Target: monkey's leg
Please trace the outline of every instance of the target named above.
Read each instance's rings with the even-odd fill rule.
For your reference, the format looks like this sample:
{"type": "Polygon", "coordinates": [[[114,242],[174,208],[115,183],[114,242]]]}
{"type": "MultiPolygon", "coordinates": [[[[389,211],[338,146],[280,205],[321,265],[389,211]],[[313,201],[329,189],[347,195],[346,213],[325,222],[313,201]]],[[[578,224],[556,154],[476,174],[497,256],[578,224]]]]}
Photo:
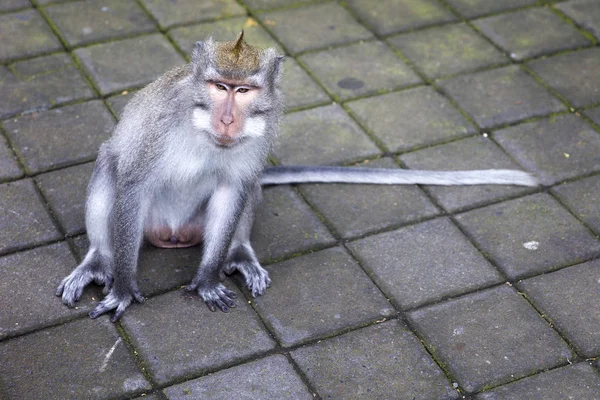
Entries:
{"type": "Polygon", "coordinates": [[[250,243],[250,236],[254,218],[255,211],[261,199],[261,187],[257,184],[250,195],[247,202],[243,213],[241,217],[227,256],[223,266],[223,273],[230,274],[237,270],[244,276],[246,286],[251,293],[255,297],[262,295],[271,284],[271,280],[267,271],[262,268],[250,243]]]}

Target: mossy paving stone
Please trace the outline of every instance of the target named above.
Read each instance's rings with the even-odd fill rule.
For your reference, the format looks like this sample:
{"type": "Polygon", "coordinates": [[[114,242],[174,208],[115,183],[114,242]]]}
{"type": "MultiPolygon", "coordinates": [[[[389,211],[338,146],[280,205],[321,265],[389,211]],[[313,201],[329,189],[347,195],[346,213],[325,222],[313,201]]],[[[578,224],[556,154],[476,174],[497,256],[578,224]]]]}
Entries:
{"type": "Polygon", "coordinates": [[[325,340],[293,351],[291,355],[311,384],[323,398],[364,399],[434,399],[447,400],[460,398],[459,392],[453,390],[443,372],[433,361],[415,336],[397,321],[389,321],[325,340]]]}
{"type": "Polygon", "coordinates": [[[29,57],[62,49],[60,42],[54,35],[49,27],[36,10],[26,10],[18,12],[0,15],[0,37],[2,37],[2,46],[0,46],[0,62],[5,62],[9,60],[18,58],[29,57]]]}
{"type": "Polygon", "coordinates": [[[4,137],[0,136],[0,181],[22,177],[23,173],[13,153],[10,149],[9,145],[4,137]]]}
{"type": "Polygon", "coordinates": [[[600,126],[600,107],[594,107],[596,108],[592,108],[585,111],[584,114],[592,120],[596,125],[600,126]]]}
{"type": "MultiPolygon", "coordinates": [[[[472,170],[495,169],[522,169],[513,161],[491,140],[483,137],[477,136],[419,150],[401,155],[400,159],[409,169],[432,170],[472,170]]],[[[518,195],[535,189],[521,186],[499,185],[451,186],[426,185],[426,189],[442,207],[451,212],[456,212],[468,208],[481,206],[491,202],[518,195]]]]}
{"type": "Polygon", "coordinates": [[[498,287],[475,293],[417,310],[408,314],[408,317],[426,344],[449,372],[467,392],[477,392],[488,386],[493,386],[509,382],[544,369],[555,367],[565,363],[574,356],[567,345],[555,331],[551,329],[548,325],[529,303],[519,295],[514,288],[503,285],[498,287]]]}
{"type": "Polygon", "coordinates": [[[283,75],[280,86],[285,97],[285,105],[287,110],[298,107],[306,107],[330,102],[332,100],[299,65],[293,58],[286,58],[284,64],[283,75]]]}
{"type": "Polygon", "coordinates": [[[164,29],[174,25],[192,23],[221,18],[236,16],[245,14],[245,10],[234,0],[205,0],[201,1],[193,0],[141,0],[142,3],[157,20],[161,27],[164,29]]]}
{"type": "Polygon", "coordinates": [[[227,369],[216,373],[167,388],[164,392],[169,400],[184,400],[192,398],[209,398],[213,400],[248,399],[257,400],[287,399],[294,400],[298,399],[311,400],[313,397],[287,360],[283,355],[275,355],[263,359],[227,369]]]}
{"type": "Polygon", "coordinates": [[[524,276],[546,272],[568,265],[588,260],[600,253],[600,242],[578,221],[553,198],[546,194],[535,194],[529,196],[505,202],[460,214],[456,217],[457,221],[482,251],[511,279],[516,279],[524,276]]]}
{"type": "Polygon", "coordinates": [[[447,80],[440,81],[439,86],[468,113],[472,116],[477,124],[483,128],[487,128],[512,123],[536,116],[546,115],[567,109],[563,104],[517,65],[510,66],[461,76],[447,80]]]}
{"type": "Polygon", "coordinates": [[[358,40],[371,38],[372,34],[363,26],[354,20],[350,13],[336,3],[327,3],[323,4],[316,4],[304,7],[292,8],[259,14],[261,20],[277,37],[292,54],[304,51],[358,40]]]}
{"type": "Polygon", "coordinates": [[[421,79],[407,66],[384,44],[380,42],[368,42],[355,44],[330,50],[307,54],[300,57],[300,61],[308,66],[309,70],[316,76],[331,93],[343,100],[347,100],[351,98],[396,89],[421,83],[421,79]]]}
{"type": "Polygon", "coordinates": [[[571,1],[568,1],[556,4],[554,7],[560,10],[575,21],[575,23],[593,34],[598,39],[600,39],[600,3],[595,0],[575,0],[571,1]]]}
{"type": "Polygon", "coordinates": [[[287,347],[299,344],[309,340],[327,336],[346,329],[360,326],[384,317],[389,317],[394,314],[394,310],[386,299],[356,263],[342,248],[337,247],[302,256],[267,266],[268,270],[273,283],[265,295],[255,299],[257,310],[274,334],[281,345],[287,347]]]}
{"type": "Polygon", "coordinates": [[[313,0],[244,0],[244,3],[250,8],[262,10],[272,8],[283,8],[289,6],[295,6],[304,4],[314,2],[313,0]]]}
{"type": "MultiPolygon", "coordinates": [[[[273,349],[275,344],[267,333],[256,315],[238,291],[237,306],[224,313],[220,311],[211,312],[197,294],[184,291],[175,291],[147,300],[144,304],[130,306],[122,319],[122,324],[149,372],[160,385],[165,385],[189,376],[198,375],[209,370],[213,370],[263,354],[273,349]],[[186,334],[173,334],[173,332],[186,332],[186,334]]],[[[233,284],[225,282],[230,289],[235,289],[233,284]]]]}
{"type": "Polygon", "coordinates": [[[483,15],[512,9],[536,4],[538,0],[504,0],[500,1],[496,0],[446,0],[448,4],[455,8],[460,13],[466,17],[471,18],[483,15]]]}
{"type": "Polygon", "coordinates": [[[22,8],[26,8],[31,6],[31,2],[28,0],[3,0],[0,4],[0,11],[10,11],[22,8]]]}
{"type": "Polygon", "coordinates": [[[31,172],[38,172],[51,168],[68,165],[77,162],[93,160],[101,143],[108,139],[115,125],[114,120],[102,102],[98,100],[73,105],[38,113],[28,114],[15,119],[4,121],[4,126],[9,139],[15,146],[19,156],[23,157],[26,168],[31,172]]]}
{"type": "Polygon", "coordinates": [[[559,198],[567,207],[575,215],[590,227],[600,236],[600,175],[596,175],[591,177],[572,182],[551,188],[551,192],[559,198]]]}
{"type": "Polygon", "coordinates": [[[460,23],[431,28],[388,38],[389,42],[398,49],[422,71],[430,78],[434,78],[461,73],[497,64],[508,63],[508,59],[503,54],[466,24],[460,23]]]}

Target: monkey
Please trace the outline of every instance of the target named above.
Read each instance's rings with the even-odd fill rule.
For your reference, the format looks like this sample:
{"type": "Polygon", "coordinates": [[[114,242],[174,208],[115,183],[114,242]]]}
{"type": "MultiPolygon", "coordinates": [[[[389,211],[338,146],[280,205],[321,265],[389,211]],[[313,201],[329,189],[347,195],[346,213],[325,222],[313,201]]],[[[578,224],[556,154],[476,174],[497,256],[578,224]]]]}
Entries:
{"type": "Polygon", "coordinates": [[[203,245],[203,252],[196,274],[185,290],[197,293],[211,311],[226,311],[235,306],[236,294],[221,283],[227,275],[239,270],[251,295],[255,297],[262,295],[271,284],[269,274],[260,264],[250,241],[250,233],[263,185],[321,182],[389,184],[471,185],[484,184],[538,185],[536,179],[527,172],[508,170],[456,171],[427,171],[338,167],[288,166],[266,167],[269,154],[278,132],[283,112],[283,96],[280,89],[283,57],[273,49],[262,49],[245,43],[242,31],[235,41],[217,42],[210,37],[195,44],[188,64],[172,69],[139,91],[125,108],[111,138],[100,147],[87,192],[85,221],[90,247],[80,264],[60,284],[55,293],[71,308],[80,298],[85,287],[92,282],[103,286],[104,297],[88,315],[92,318],[114,311],[110,321],[117,321],[133,301],[144,303],[144,298],[137,285],[136,274],[139,251],[144,240],[157,247],[176,248],[203,245]]]}

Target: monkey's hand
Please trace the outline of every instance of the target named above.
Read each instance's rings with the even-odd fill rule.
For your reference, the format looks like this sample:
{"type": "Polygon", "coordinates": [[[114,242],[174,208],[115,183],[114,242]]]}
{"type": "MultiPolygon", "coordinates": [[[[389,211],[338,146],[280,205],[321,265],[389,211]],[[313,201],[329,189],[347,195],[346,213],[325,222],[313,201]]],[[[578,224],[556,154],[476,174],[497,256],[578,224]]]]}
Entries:
{"type": "Polygon", "coordinates": [[[112,275],[108,270],[107,266],[102,263],[102,260],[96,257],[92,258],[83,262],[69,275],[63,279],[55,294],[61,297],[63,303],[70,307],[81,298],[84,288],[93,281],[99,285],[104,285],[103,293],[107,294],[111,288],[113,280],[112,275]]]}
{"type": "Polygon", "coordinates": [[[96,318],[114,309],[115,311],[111,318],[111,322],[115,322],[121,318],[126,309],[131,303],[134,300],[142,304],[145,300],[137,286],[129,288],[117,288],[115,284],[111,289],[106,297],[97,305],[95,309],[87,314],[92,318],[96,318]]]}
{"type": "Polygon", "coordinates": [[[212,285],[206,284],[202,284],[195,279],[194,279],[191,284],[186,287],[186,290],[191,291],[197,291],[200,296],[204,301],[209,309],[214,312],[217,306],[222,312],[228,312],[229,308],[233,308],[236,306],[234,300],[237,296],[236,293],[228,289],[222,283],[217,283],[212,285]]]}

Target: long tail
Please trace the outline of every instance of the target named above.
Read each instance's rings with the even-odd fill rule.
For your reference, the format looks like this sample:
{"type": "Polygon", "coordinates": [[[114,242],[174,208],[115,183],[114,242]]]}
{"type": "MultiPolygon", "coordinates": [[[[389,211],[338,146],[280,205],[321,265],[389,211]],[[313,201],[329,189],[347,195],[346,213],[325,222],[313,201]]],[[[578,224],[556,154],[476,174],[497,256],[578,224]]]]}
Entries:
{"type": "Polygon", "coordinates": [[[530,174],[522,171],[496,169],[464,171],[434,171],[399,169],[378,169],[351,167],[323,166],[278,166],[266,168],[261,179],[263,185],[291,184],[296,183],[351,183],[374,184],[415,184],[438,185],[472,185],[491,184],[506,185],[535,186],[539,184],[536,178],[530,174]]]}

